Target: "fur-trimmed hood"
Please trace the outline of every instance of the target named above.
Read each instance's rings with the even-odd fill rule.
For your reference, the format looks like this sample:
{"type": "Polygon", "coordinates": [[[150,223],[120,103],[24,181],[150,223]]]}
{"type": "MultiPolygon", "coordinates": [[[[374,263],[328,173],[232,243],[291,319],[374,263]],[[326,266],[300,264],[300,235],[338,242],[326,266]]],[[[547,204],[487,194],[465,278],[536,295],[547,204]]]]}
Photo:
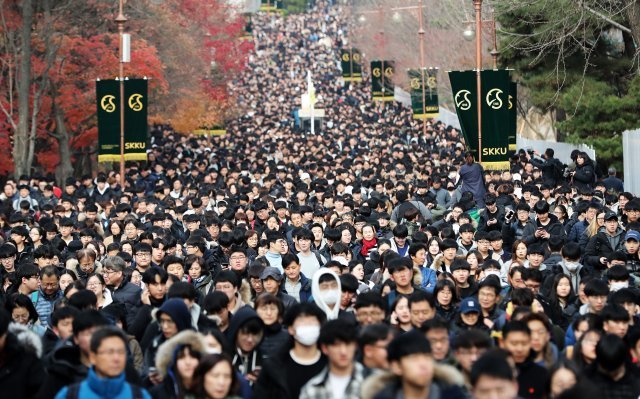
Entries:
{"type": "MultiPolygon", "coordinates": [[[[361,399],[372,399],[386,387],[392,384],[398,384],[398,377],[390,372],[384,371],[372,375],[363,382],[361,393],[361,399]]],[[[464,386],[464,377],[455,367],[448,365],[435,363],[433,382],[435,382],[445,386],[452,385],[464,386]]]]}
{"type": "Polygon", "coordinates": [[[194,352],[199,352],[205,355],[207,346],[202,335],[192,330],[186,330],[179,333],[159,346],[156,356],[155,362],[158,373],[163,377],[167,375],[168,371],[175,363],[176,349],[187,345],[191,347],[194,352]]]}
{"type": "Polygon", "coordinates": [[[31,352],[39,358],[41,358],[43,349],[42,346],[42,342],[39,336],[34,332],[30,330],[27,326],[12,322],[9,324],[8,331],[16,337],[19,342],[27,352],[31,352]]]}

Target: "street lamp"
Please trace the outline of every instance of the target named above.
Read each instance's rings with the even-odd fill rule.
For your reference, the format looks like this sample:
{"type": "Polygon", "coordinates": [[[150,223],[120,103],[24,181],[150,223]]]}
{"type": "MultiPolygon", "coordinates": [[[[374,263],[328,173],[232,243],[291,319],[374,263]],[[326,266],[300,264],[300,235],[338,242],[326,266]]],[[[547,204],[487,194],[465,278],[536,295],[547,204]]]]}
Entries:
{"type": "Polygon", "coordinates": [[[463,36],[466,41],[472,41],[475,37],[475,32],[472,28],[471,24],[469,23],[466,28],[463,32],[463,36]]]}
{"type": "Polygon", "coordinates": [[[401,22],[402,20],[402,15],[397,11],[395,11],[392,16],[392,20],[397,23],[401,22]]]}
{"type": "Polygon", "coordinates": [[[125,191],[125,175],[124,140],[125,133],[124,108],[124,63],[128,61],[130,57],[125,51],[125,44],[124,25],[127,21],[127,19],[123,13],[124,0],[119,0],[119,8],[118,14],[115,19],[115,21],[118,27],[119,39],[119,74],[120,108],[120,177],[121,189],[125,191]]]}
{"type": "Polygon", "coordinates": [[[364,15],[360,15],[358,18],[358,22],[362,24],[364,24],[366,21],[366,17],[364,15]]]}

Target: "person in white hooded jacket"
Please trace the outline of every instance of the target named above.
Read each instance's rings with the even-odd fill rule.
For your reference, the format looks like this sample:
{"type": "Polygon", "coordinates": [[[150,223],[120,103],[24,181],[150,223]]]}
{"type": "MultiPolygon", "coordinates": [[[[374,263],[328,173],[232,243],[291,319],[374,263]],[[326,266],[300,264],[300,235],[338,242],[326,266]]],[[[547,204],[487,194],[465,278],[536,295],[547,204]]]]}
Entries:
{"type": "Polygon", "coordinates": [[[339,318],[356,324],[357,322],[353,312],[344,311],[340,309],[340,302],[342,294],[340,278],[333,270],[325,267],[318,270],[314,275],[312,281],[312,297],[317,306],[326,314],[328,320],[334,320],[339,318]]]}

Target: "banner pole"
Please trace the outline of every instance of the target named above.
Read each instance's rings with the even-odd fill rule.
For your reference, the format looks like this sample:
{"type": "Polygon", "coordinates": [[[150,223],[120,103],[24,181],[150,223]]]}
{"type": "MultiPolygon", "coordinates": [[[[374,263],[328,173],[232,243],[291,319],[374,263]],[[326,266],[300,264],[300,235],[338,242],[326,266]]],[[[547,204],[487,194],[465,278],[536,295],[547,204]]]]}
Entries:
{"type": "Polygon", "coordinates": [[[426,136],[427,132],[426,104],[425,83],[425,55],[424,46],[425,32],[423,24],[423,0],[420,0],[418,12],[419,16],[419,29],[418,33],[419,37],[420,53],[421,75],[422,101],[423,125],[423,136],[426,136]]]}
{"type": "Polygon", "coordinates": [[[481,87],[482,51],[482,0],[474,0],[474,4],[476,19],[476,66],[477,100],[477,115],[478,137],[478,162],[482,163],[482,94],[481,87]]]}
{"type": "Polygon", "coordinates": [[[120,57],[119,68],[120,107],[120,179],[121,189],[125,191],[125,178],[124,139],[125,134],[124,117],[124,45],[123,41],[124,31],[124,25],[127,20],[123,13],[123,0],[119,0],[119,12],[116,18],[116,22],[118,26],[119,38],[119,53],[120,57]]]}

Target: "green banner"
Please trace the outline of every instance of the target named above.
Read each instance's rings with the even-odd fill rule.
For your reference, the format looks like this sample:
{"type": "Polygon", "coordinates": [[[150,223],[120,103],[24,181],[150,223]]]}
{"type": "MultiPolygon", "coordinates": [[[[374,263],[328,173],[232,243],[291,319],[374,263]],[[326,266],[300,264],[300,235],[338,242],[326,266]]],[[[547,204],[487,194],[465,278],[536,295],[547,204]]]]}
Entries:
{"type": "MultiPolygon", "coordinates": [[[[147,160],[147,107],[148,103],[147,92],[147,79],[130,79],[124,81],[124,118],[125,122],[124,137],[125,141],[124,156],[125,160],[147,160]]],[[[96,95],[98,120],[99,162],[119,162],[120,155],[120,82],[116,80],[101,80],[96,82],[96,95]]]]}
{"type": "Polygon", "coordinates": [[[374,101],[394,101],[394,88],[393,77],[395,72],[394,61],[371,61],[371,68],[372,96],[374,101]]]}
{"type": "Polygon", "coordinates": [[[116,80],[96,80],[96,97],[98,124],[98,137],[99,149],[98,162],[104,162],[119,161],[120,157],[120,115],[119,111],[120,99],[119,82],[116,80]]]}
{"type": "Polygon", "coordinates": [[[477,83],[475,71],[457,71],[449,73],[456,109],[468,149],[473,152],[477,160],[482,164],[485,169],[501,170],[509,168],[509,137],[511,125],[508,105],[508,99],[510,91],[510,83],[509,70],[488,70],[481,72],[481,83],[482,139],[479,141],[477,114],[477,83]]]}
{"type": "Polygon", "coordinates": [[[361,54],[358,49],[352,48],[342,48],[341,51],[341,64],[343,80],[346,82],[358,82],[362,81],[362,64],[361,66],[362,58],[361,54]]]}
{"type": "Polygon", "coordinates": [[[517,103],[518,99],[517,88],[518,86],[516,82],[510,82],[509,107],[509,134],[508,138],[509,148],[509,152],[515,152],[517,149],[516,139],[517,127],[517,103]]]}
{"type": "Polygon", "coordinates": [[[439,108],[437,88],[437,69],[431,68],[423,68],[422,71],[415,69],[408,69],[410,88],[410,92],[412,104],[413,116],[416,119],[422,119],[435,118],[439,116],[439,108]]]}

